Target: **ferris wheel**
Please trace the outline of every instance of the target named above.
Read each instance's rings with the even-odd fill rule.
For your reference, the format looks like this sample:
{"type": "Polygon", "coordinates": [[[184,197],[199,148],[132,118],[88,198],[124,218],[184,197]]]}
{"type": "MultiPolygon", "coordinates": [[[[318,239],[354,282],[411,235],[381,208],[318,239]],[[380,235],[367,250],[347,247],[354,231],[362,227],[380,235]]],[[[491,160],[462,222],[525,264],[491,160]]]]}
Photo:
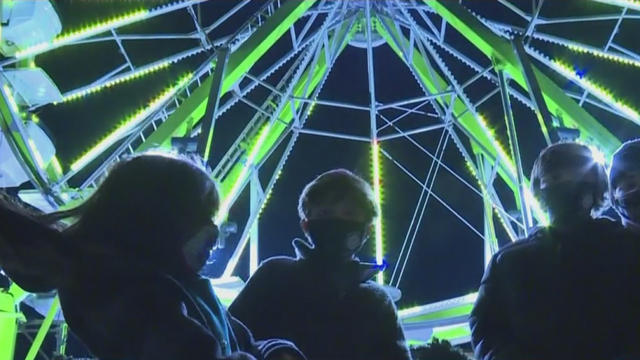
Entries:
{"type": "MultiPolygon", "coordinates": [[[[556,1],[500,0],[492,2],[417,0],[287,0],[217,2],[202,0],[188,0],[147,7],[132,4],[105,17],[92,13],[94,24],[75,29],[64,24],[65,12],[48,1],[2,1],[2,32],[0,70],[0,188],[16,188],[21,199],[45,211],[72,206],[89,196],[114,163],[124,156],[159,148],[200,154],[209,163],[223,198],[216,222],[230,225],[229,211],[243,201],[249,213],[240,223],[237,240],[226,244],[233,249],[220,279],[215,280],[223,293],[241,282],[234,276],[241,256],[248,252],[250,273],[258,267],[258,222],[281,175],[296,173],[286,165],[301,137],[314,137],[359,143],[370,147],[370,179],[381,215],[375,225],[375,259],[381,266],[387,257],[395,259],[387,275],[378,274],[378,282],[399,289],[429,203],[437,202],[485,247],[477,256],[486,264],[499,245],[525,236],[532,227],[546,223],[546,214],[529,189],[526,164],[546,145],[568,138],[591,146],[595,161],[606,162],[625,137],[637,135],[640,113],[629,101],[600,83],[605,80],[575,64],[588,63],[603,73],[637,74],[640,56],[632,40],[640,13],[640,3],[630,0],[556,1]],[[60,157],[46,127],[56,121],[45,116],[73,107],[90,109],[96,96],[119,97],[119,104],[128,100],[118,92],[129,85],[147,104],[108,124],[111,129],[77,154],[60,157]],[[367,102],[338,99],[322,90],[346,49],[359,49],[365,61],[352,65],[367,76],[349,78],[342,72],[341,83],[364,82],[367,102]],[[109,44],[114,67],[95,71],[89,58],[74,70],[81,84],[56,77],[68,51],[83,51],[109,44]],[[469,192],[468,200],[483,214],[481,223],[468,220],[466,207],[449,203],[450,194],[433,190],[438,178],[445,176],[469,192]],[[400,196],[412,199],[411,222],[399,233],[388,234],[385,219],[392,211],[385,199],[400,196]],[[325,109],[361,114],[365,131],[355,132],[336,126],[329,130],[313,115],[325,109]],[[405,73],[416,93],[389,99],[388,80],[381,89],[378,77],[405,73]],[[384,185],[388,176],[406,177],[413,187],[396,194],[384,185]],[[395,55],[397,62],[391,65],[375,60],[383,47],[395,55]],[[454,149],[460,161],[448,164],[445,152],[454,149]],[[418,159],[426,166],[416,170],[409,165],[418,159]],[[145,51],[135,51],[141,42],[148,44],[145,51]],[[249,116],[237,117],[237,107],[249,116]],[[394,153],[402,145],[411,150],[394,153]]],[[[461,294],[455,298],[399,311],[410,341],[425,342],[433,336],[459,343],[470,341],[466,319],[476,294],[461,294]]],[[[14,287],[13,302],[5,311],[13,312],[25,295],[14,287]]],[[[0,350],[0,359],[12,359],[13,347],[0,350]]],[[[15,318],[0,326],[15,332],[15,318]]],[[[394,86],[407,87],[400,79],[394,86]]]]}

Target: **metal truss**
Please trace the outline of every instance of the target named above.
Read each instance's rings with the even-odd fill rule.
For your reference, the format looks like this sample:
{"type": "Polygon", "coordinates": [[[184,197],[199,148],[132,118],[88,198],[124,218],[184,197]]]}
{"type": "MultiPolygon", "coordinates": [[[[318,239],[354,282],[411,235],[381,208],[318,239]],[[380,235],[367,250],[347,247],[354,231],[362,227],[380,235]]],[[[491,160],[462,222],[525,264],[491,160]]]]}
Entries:
{"type": "MultiPolygon", "coordinates": [[[[404,238],[391,274],[377,281],[400,288],[405,273],[418,264],[411,257],[431,208],[434,201],[448,211],[472,237],[483,242],[482,260],[485,266],[499,247],[500,240],[514,241],[527,234],[531,227],[546,222],[546,215],[529,190],[523,154],[521,123],[514,115],[512,99],[529,109],[547,145],[559,139],[555,129],[567,127],[579,130],[579,140],[602,151],[608,157],[621,142],[587,110],[597,107],[615,116],[640,124],[640,113],[617,100],[590,80],[579,77],[569,68],[544,54],[545,46],[560,46],[580,54],[640,68],[640,54],[615,42],[622,22],[639,18],[634,3],[622,0],[592,0],[612,5],[610,14],[551,18],[543,16],[544,0],[533,1],[530,9],[523,10],[508,0],[498,2],[528,24],[523,27],[485,18],[466,9],[467,2],[426,0],[344,1],[318,0],[296,1],[270,0],[232,34],[213,37],[214,31],[251,2],[244,0],[211,24],[202,24],[194,8],[201,0],[174,3],[103,24],[92,31],[32,49],[0,62],[4,70],[22,60],[60,47],[91,42],[114,41],[122,54],[123,63],[94,81],[63,93],[63,101],[79,101],[105,87],[115,85],[171,65],[193,55],[207,54],[207,58],[193,72],[159,96],[154,103],[62,171],[49,164],[37,164],[37,150],[29,146],[20,112],[37,109],[18,109],[8,85],[2,82],[2,130],[11,135],[12,152],[20,161],[35,187],[56,208],[84,198],[98,185],[110,166],[122,157],[158,147],[170,148],[173,138],[201,139],[199,152],[209,157],[212,144],[222,156],[213,166],[212,177],[219,183],[223,199],[216,222],[223,224],[245,190],[248,194],[248,213],[222,277],[231,278],[248,245],[250,274],[259,266],[259,218],[300,136],[324,137],[370,144],[373,165],[371,179],[381,216],[375,227],[376,262],[382,264],[385,257],[383,218],[387,209],[382,201],[382,162],[415,184],[415,203],[409,227],[395,238],[404,238]],[[323,86],[346,46],[357,43],[366,54],[368,103],[360,104],[322,98],[323,86]],[[388,45],[406,67],[396,70],[411,73],[422,92],[408,98],[381,103],[376,92],[375,48],[388,45]],[[316,106],[367,112],[369,123],[367,134],[353,134],[307,127],[307,121],[316,106]],[[127,34],[119,30],[122,26],[176,11],[186,11],[193,21],[194,31],[184,34],[127,34]],[[195,42],[192,48],[140,66],[127,51],[134,41],[143,40],[184,39],[195,42]],[[615,24],[602,47],[553,35],[553,24],[586,23],[615,20],[615,24]],[[254,115],[227,149],[218,149],[215,122],[235,105],[253,109],[254,115]],[[467,212],[449,201],[448,194],[438,192],[437,182],[445,172],[469,192],[483,214],[482,222],[470,218],[467,212]],[[404,141],[424,163],[424,171],[414,171],[387,144],[404,141]],[[485,118],[482,111],[491,100],[499,100],[507,131],[501,137],[491,129],[496,122],[485,118]],[[466,168],[446,163],[444,154],[455,148],[466,168]],[[433,152],[421,141],[425,133],[435,134],[439,139],[433,152]],[[558,74],[575,84],[573,89],[560,88],[552,79],[558,74]],[[286,42],[288,49],[271,57],[272,46],[286,42]],[[268,94],[258,102],[251,96],[257,88],[268,94]],[[466,39],[466,47],[450,40],[454,35],[466,39]],[[455,71],[461,66],[472,73],[461,76],[455,71]],[[410,129],[403,119],[419,119],[410,129]],[[266,59],[270,62],[257,70],[255,64],[266,59]],[[81,182],[75,189],[68,186],[71,179],[81,182]],[[278,153],[275,166],[266,160],[278,153]]],[[[407,333],[427,329],[457,343],[469,340],[466,318],[474,299],[472,295],[400,311],[407,333]]]]}

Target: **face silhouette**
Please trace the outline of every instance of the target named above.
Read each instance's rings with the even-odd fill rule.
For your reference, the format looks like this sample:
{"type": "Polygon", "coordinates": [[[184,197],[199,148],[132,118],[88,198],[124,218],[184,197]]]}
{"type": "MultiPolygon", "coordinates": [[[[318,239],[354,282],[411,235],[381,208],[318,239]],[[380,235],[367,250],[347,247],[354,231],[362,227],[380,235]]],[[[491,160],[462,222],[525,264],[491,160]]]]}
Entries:
{"type": "Polygon", "coordinates": [[[201,227],[200,230],[185,243],[182,249],[183,255],[189,268],[195,272],[199,272],[206,263],[210,256],[215,246],[218,234],[218,228],[212,221],[201,227]]]}
{"type": "Polygon", "coordinates": [[[640,224],[640,172],[622,174],[616,181],[616,185],[612,190],[612,201],[615,207],[623,216],[624,220],[632,222],[636,224],[640,224]]]}
{"type": "Polygon", "coordinates": [[[311,209],[307,219],[303,220],[301,224],[306,233],[308,220],[324,219],[328,219],[330,218],[360,222],[364,223],[366,220],[366,212],[351,202],[347,201],[342,201],[337,203],[328,205],[319,206],[315,208],[311,209]]]}

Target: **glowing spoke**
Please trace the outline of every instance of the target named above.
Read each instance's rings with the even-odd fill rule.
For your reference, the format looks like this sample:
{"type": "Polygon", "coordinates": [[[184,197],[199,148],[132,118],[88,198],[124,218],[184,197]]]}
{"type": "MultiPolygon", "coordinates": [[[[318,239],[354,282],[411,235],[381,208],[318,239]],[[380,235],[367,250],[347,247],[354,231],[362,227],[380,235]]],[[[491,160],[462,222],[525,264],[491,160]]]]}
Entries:
{"type": "Polygon", "coordinates": [[[640,114],[634,109],[613,97],[610,91],[585,78],[578,75],[573,68],[558,60],[552,60],[550,63],[554,69],[569,79],[577,83],[592,94],[613,107],[622,113],[623,113],[635,122],[640,123],[640,114]]]}
{"type": "Polygon", "coordinates": [[[71,169],[77,172],[101,154],[112,145],[119,140],[160,107],[188,82],[192,75],[187,73],[176,85],[166,90],[152,101],[146,108],[142,109],[135,114],[124,121],[121,125],[108,135],[71,165],[71,169]]]}
{"type": "Polygon", "coordinates": [[[62,102],[66,102],[78,99],[87,95],[95,93],[107,88],[142,77],[168,67],[172,63],[169,61],[151,66],[141,68],[124,76],[119,76],[113,79],[98,85],[69,93],[64,96],[62,102]]]}
{"type": "Polygon", "coordinates": [[[231,206],[234,199],[249,175],[249,171],[253,168],[255,160],[269,134],[273,123],[270,122],[264,126],[259,135],[258,138],[252,147],[241,171],[235,182],[232,186],[228,194],[224,194],[224,198],[214,221],[217,224],[221,224],[227,217],[231,206]]]}
{"type": "MultiPolygon", "coordinates": [[[[379,144],[377,141],[372,143],[371,151],[372,155],[373,188],[378,216],[375,222],[375,240],[376,262],[379,265],[383,265],[384,261],[383,257],[384,251],[383,229],[382,218],[382,211],[381,207],[382,199],[380,168],[381,167],[379,154],[380,150],[379,144]]],[[[382,270],[377,275],[377,280],[379,283],[383,283],[384,277],[382,270]]]]}
{"type": "Polygon", "coordinates": [[[634,0],[592,0],[594,1],[607,4],[625,8],[628,8],[636,10],[640,10],[640,1],[634,0]]]}
{"type": "Polygon", "coordinates": [[[37,44],[16,52],[15,57],[18,59],[36,55],[57,47],[70,44],[78,40],[89,37],[126,24],[144,19],[149,14],[149,10],[139,10],[108,20],[104,21],[88,27],[65,34],[59,36],[49,42],[45,42],[37,44]]]}

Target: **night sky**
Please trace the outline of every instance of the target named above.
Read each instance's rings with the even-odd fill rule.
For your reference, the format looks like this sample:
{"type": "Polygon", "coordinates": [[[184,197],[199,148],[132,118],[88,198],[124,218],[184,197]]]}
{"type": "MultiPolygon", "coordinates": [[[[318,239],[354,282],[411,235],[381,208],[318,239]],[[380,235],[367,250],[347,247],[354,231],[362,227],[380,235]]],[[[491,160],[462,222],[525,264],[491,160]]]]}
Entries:
{"type": "MultiPolygon", "coordinates": [[[[399,307],[426,303],[475,292],[483,270],[483,240],[435,200],[430,198],[400,288],[404,292],[399,307]]],[[[206,59],[206,54],[199,54],[147,77],[65,104],[40,108],[36,111],[53,139],[62,163],[68,165],[127,116],[133,113],[179,77],[206,59]]],[[[290,243],[293,238],[302,236],[296,209],[298,195],[306,183],[322,172],[334,168],[346,168],[370,179],[370,154],[368,144],[301,134],[260,221],[260,258],[293,253],[290,243]]],[[[90,83],[121,64],[124,60],[113,41],[68,46],[37,57],[36,64],[46,70],[62,92],[90,83]]],[[[392,269],[407,232],[420,191],[419,186],[390,161],[382,157],[384,196],[383,210],[386,244],[386,258],[392,269]]],[[[570,52],[565,48],[533,40],[532,44],[552,57],[564,60],[632,106],[640,100],[637,90],[640,70],[626,65],[610,64],[597,58],[570,52]]],[[[344,101],[367,106],[369,102],[365,49],[347,47],[336,63],[320,95],[320,99],[344,101]]],[[[410,72],[390,48],[384,45],[375,49],[375,77],[378,101],[382,103],[421,96],[421,90],[410,72]]],[[[65,32],[133,9],[148,8],[164,3],[159,1],[92,1],[64,0],[56,2],[65,32]]],[[[435,182],[434,192],[460,213],[482,233],[482,203],[480,197],[441,167],[435,182]]],[[[366,112],[317,106],[306,127],[368,136],[370,115],[366,112]]],[[[519,102],[512,98],[525,172],[529,173],[534,160],[544,143],[535,115],[519,102]]],[[[196,40],[137,40],[124,43],[134,64],[141,65],[198,45],[196,40]]],[[[565,37],[597,47],[603,47],[616,21],[603,21],[598,23],[540,26],[541,31],[565,37]]],[[[239,104],[218,119],[214,158],[219,159],[254,113],[247,105],[239,104]]],[[[184,33],[193,31],[193,22],[185,10],[122,28],[117,33],[184,33]]],[[[423,181],[432,162],[417,146],[404,139],[383,143],[383,148],[423,181]]],[[[549,17],[620,13],[619,8],[581,0],[547,0],[541,14],[549,17]]],[[[526,22],[495,1],[463,1],[464,5],[486,18],[526,27],[526,22]]],[[[586,104],[588,110],[623,141],[640,135],[635,124],[586,104]]],[[[478,108],[498,135],[502,144],[508,144],[499,95],[495,96],[478,108]]],[[[450,140],[442,161],[469,183],[475,186],[476,181],[466,168],[459,151],[450,140]]],[[[447,42],[484,66],[491,63],[450,27],[447,33],[447,42]]],[[[624,20],[615,42],[637,51],[638,20],[624,20]]],[[[201,6],[202,23],[209,24],[234,5],[232,1],[213,0],[201,6]]],[[[211,35],[212,39],[231,34],[263,1],[256,1],[211,35]]],[[[472,70],[445,52],[440,52],[460,83],[475,75],[472,70]]],[[[397,123],[400,128],[409,129],[439,123],[436,117],[412,115],[397,123]]],[[[286,36],[255,66],[264,69],[290,46],[286,36]]],[[[441,130],[413,136],[414,140],[428,151],[435,152],[441,130]]],[[[242,226],[248,215],[248,197],[245,191],[229,218],[242,226]]],[[[476,101],[494,87],[490,81],[482,80],[469,88],[468,96],[476,101]]],[[[218,254],[218,264],[222,264],[241,234],[229,238],[229,246],[218,254]]],[[[515,208],[511,196],[500,181],[496,186],[509,208],[515,208]]],[[[575,85],[547,71],[560,87],[578,92],[575,85]]],[[[259,88],[249,97],[259,105],[267,93],[259,88]]],[[[512,1],[526,12],[531,13],[531,1],[512,1]]],[[[363,250],[362,259],[373,260],[373,246],[363,250]]],[[[247,278],[247,262],[244,258],[239,267],[241,276],[247,278]]],[[[280,71],[267,81],[275,85],[284,71],[280,71]]],[[[434,109],[429,104],[420,110],[434,114],[434,109]]],[[[390,111],[384,114],[393,119],[399,113],[390,111]]],[[[209,271],[216,274],[221,268],[215,264],[209,271]]],[[[433,15],[433,22],[439,26],[441,20],[433,15]]],[[[275,166],[272,159],[265,164],[267,168],[275,166]]],[[[498,230],[502,242],[506,241],[506,235],[498,230]]],[[[81,175],[71,183],[78,185],[81,175]]]]}

